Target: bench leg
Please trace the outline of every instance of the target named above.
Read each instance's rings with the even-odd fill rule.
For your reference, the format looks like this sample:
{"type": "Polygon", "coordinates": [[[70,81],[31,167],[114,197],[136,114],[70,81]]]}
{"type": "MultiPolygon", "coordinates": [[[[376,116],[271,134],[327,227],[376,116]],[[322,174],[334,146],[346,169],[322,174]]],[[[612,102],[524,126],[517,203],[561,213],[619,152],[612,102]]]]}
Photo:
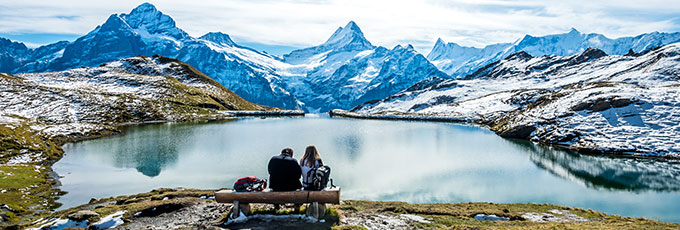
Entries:
{"type": "Polygon", "coordinates": [[[232,209],[232,214],[231,218],[234,219],[238,218],[240,215],[240,208],[239,201],[235,200],[237,201],[234,201],[232,209]]]}
{"type": "Polygon", "coordinates": [[[312,203],[308,205],[306,213],[307,216],[315,217],[313,218],[318,219],[325,217],[325,208],[326,210],[325,204],[320,204],[317,202],[312,202],[312,203]]]}
{"type": "Polygon", "coordinates": [[[240,206],[239,207],[240,211],[246,215],[249,215],[251,210],[251,207],[249,203],[242,203],[238,205],[240,206]]]}

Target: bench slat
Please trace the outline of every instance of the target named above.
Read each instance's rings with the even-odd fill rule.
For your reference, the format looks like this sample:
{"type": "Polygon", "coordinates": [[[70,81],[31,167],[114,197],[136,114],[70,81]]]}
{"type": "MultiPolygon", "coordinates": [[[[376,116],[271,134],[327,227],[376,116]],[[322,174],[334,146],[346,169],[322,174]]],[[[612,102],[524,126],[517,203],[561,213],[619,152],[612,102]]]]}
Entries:
{"type": "Polygon", "coordinates": [[[233,190],[220,190],[215,193],[215,200],[220,203],[231,203],[237,200],[241,203],[267,203],[272,204],[295,203],[310,203],[314,202],[323,203],[340,204],[340,188],[334,188],[332,189],[327,189],[320,191],[297,191],[275,192],[267,190],[260,192],[237,192],[233,190]]]}

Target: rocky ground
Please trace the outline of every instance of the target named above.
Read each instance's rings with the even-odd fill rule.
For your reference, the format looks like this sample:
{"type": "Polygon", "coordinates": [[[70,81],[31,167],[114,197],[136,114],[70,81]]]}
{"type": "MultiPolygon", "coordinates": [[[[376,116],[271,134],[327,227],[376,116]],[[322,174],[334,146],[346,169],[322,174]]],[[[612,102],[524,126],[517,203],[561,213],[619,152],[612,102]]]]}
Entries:
{"type": "Polygon", "coordinates": [[[545,204],[503,204],[481,203],[423,204],[411,204],[400,202],[345,201],[338,205],[330,205],[324,218],[317,220],[303,215],[304,207],[298,214],[290,207],[274,210],[272,205],[253,204],[249,218],[245,222],[233,224],[227,218],[231,205],[214,202],[214,190],[176,189],[160,189],[141,194],[92,200],[87,204],[54,213],[25,227],[48,229],[58,229],[66,227],[85,228],[146,229],[332,229],[428,229],[443,228],[466,229],[634,229],[670,229],[679,228],[680,224],[673,224],[638,218],[632,218],[609,215],[595,211],[545,204]]]}

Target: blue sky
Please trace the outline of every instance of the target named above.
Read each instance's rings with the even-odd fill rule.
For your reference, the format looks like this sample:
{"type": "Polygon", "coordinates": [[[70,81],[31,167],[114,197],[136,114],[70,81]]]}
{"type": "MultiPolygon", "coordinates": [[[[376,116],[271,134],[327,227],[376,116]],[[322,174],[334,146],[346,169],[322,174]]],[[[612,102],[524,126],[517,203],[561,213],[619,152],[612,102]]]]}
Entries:
{"type": "MultiPolygon", "coordinates": [[[[584,33],[601,33],[612,38],[635,35],[652,31],[675,32],[680,31],[680,5],[677,1],[661,0],[633,1],[591,0],[551,1],[527,0],[514,1],[500,0],[424,0],[416,1],[394,0],[222,0],[190,1],[169,0],[159,1],[150,0],[157,8],[175,19],[177,25],[193,36],[199,36],[208,32],[217,31],[228,33],[237,43],[280,55],[294,49],[317,45],[324,42],[336,28],[354,19],[373,44],[390,48],[398,44],[412,43],[420,52],[427,54],[438,37],[461,45],[478,47],[499,42],[512,42],[526,34],[541,35],[567,32],[573,27],[584,33]]],[[[30,47],[65,40],[73,40],[103,23],[110,14],[127,12],[145,1],[126,0],[112,1],[92,1],[80,0],[40,1],[28,0],[18,1],[0,0],[0,37],[26,42],[30,47]]]]}

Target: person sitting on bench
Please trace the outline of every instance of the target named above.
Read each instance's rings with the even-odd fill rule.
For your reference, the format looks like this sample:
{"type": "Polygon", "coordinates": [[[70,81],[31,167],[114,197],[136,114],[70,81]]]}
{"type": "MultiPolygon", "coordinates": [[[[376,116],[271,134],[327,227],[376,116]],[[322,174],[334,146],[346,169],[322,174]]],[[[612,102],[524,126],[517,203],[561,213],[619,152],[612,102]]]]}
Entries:
{"type": "Polygon", "coordinates": [[[274,191],[294,191],[301,188],[300,178],[302,174],[300,166],[297,161],[293,157],[293,148],[287,147],[282,150],[280,155],[272,157],[268,163],[269,181],[270,185],[268,186],[274,191]]]}
{"type": "Polygon", "coordinates": [[[308,190],[312,191],[319,190],[321,189],[316,188],[312,185],[315,172],[315,169],[323,165],[322,160],[318,151],[314,145],[311,145],[306,148],[304,156],[300,160],[300,165],[302,172],[302,179],[304,190],[308,190]]]}

